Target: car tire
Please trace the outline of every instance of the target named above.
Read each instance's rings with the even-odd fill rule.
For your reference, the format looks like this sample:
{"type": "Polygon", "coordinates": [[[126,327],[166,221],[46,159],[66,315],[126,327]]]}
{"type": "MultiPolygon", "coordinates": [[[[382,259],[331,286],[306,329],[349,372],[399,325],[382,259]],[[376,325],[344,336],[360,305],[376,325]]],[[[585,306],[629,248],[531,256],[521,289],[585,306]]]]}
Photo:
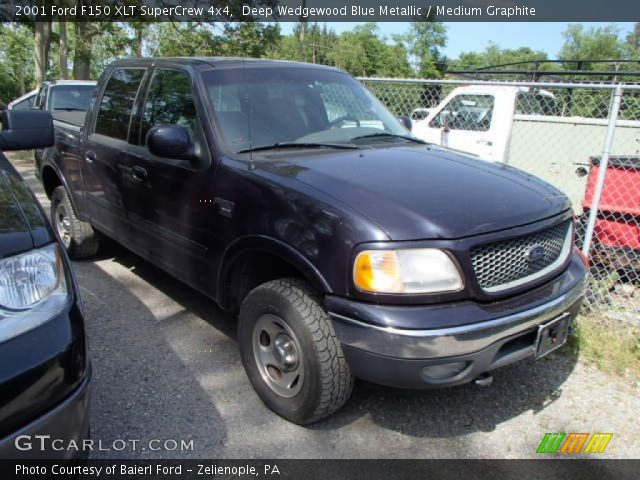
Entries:
{"type": "Polygon", "coordinates": [[[296,424],[307,424],[315,422],[331,414],[343,406],[350,396],[353,386],[353,378],[330,320],[319,299],[305,282],[295,279],[281,279],[265,283],[252,290],[245,298],[240,308],[238,330],[238,339],[243,365],[254,388],[264,403],[277,414],[296,424]]]}
{"type": "Polygon", "coordinates": [[[62,243],[68,252],[70,257],[74,259],[79,259],[89,257],[95,255],[99,248],[99,238],[97,233],[89,223],[81,221],[77,217],[67,192],[64,186],[58,186],[53,191],[51,198],[51,221],[62,243]]]}

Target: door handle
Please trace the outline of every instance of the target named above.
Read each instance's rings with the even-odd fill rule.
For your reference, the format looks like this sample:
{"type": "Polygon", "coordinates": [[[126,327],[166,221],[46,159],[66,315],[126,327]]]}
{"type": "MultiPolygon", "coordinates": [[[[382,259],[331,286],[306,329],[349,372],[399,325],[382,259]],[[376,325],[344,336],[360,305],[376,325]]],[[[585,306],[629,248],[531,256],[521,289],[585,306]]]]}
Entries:
{"type": "Polygon", "coordinates": [[[489,140],[484,139],[480,139],[475,142],[480,145],[491,146],[493,145],[493,142],[489,140]]]}
{"type": "Polygon", "coordinates": [[[142,183],[144,183],[147,179],[148,175],[146,170],[142,167],[138,166],[133,166],[131,170],[132,179],[137,182],[142,183]]]}
{"type": "Polygon", "coordinates": [[[91,163],[93,163],[96,159],[96,154],[94,151],[90,150],[85,152],[85,158],[86,162],[91,163]]]}

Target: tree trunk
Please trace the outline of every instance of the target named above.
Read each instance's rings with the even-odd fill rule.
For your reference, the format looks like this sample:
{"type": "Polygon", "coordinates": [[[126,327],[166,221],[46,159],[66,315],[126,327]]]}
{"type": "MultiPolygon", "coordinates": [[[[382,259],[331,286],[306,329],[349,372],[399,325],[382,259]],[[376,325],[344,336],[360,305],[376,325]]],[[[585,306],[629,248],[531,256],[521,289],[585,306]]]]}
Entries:
{"type": "Polygon", "coordinates": [[[76,36],[76,41],[73,65],[73,75],[75,80],[90,80],[90,75],[92,40],[93,36],[89,22],[75,22],[74,24],[76,36]]]}
{"type": "Polygon", "coordinates": [[[68,79],[68,52],[67,33],[67,29],[66,22],[61,21],[58,22],[59,26],[59,63],[60,73],[61,79],[65,80],[68,79]]]}
{"type": "Polygon", "coordinates": [[[48,57],[50,45],[51,31],[51,22],[35,22],[35,56],[35,76],[36,88],[39,88],[42,83],[46,78],[46,74],[48,66],[48,57]]]}
{"type": "Polygon", "coordinates": [[[135,53],[136,57],[142,57],[143,55],[143,25],[139,23],[136,27],[136,44],[135,53]]]}
{"type": "MultiPolygon", "coordinates": [[[[299,44],[300,43],[301,60],[306,61],[305,41],[306,27],[306,21],[302,15],[300,17],[299,44]]],[[[306,0],[302,0],[302,5],[303,12],[306,7],[306,0]]]]}

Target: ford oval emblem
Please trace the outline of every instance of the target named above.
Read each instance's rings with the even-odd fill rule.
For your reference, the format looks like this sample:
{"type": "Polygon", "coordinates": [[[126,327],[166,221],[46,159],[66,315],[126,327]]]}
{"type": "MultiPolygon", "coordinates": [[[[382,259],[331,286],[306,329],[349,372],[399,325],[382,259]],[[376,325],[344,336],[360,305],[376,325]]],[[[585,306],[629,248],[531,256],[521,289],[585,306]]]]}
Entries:
{"type": "Polygon", "coordinates": [[[535,263],[540,261],[544,258],[545,252],[545,248],[541,245],[534,245],[526,251],[525,256],[526,260],[530,263],[535,263]]]}

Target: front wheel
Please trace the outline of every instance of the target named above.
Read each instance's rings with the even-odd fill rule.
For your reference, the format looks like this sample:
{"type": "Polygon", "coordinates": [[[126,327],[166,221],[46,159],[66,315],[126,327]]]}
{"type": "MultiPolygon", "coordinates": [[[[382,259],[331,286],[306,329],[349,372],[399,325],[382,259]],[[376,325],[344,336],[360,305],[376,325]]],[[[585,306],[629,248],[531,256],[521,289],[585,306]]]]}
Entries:
{"type": "Polygon", "coordinates": [[[79,220],[76,215],[66,190],[63,186],[58,186],[53,191],[51,198],[51,221],[66,250],[71,258],[78,259],[92,256],[97,253],[99,246],[99,239],[97,234],[89,223],[79,220]]]}
{"type": "Polygon", "coordinates": [[[264,403],[280,416],[297,424],[309,424],[335,412],[349,399],[353,385],[353,378],[327,314],[309,286],[305,283],[295,279],[283,279],[268,282],[257,287],[249,293],[240,308],[238,338],[243,365],[254,388],[264,403]]]}

